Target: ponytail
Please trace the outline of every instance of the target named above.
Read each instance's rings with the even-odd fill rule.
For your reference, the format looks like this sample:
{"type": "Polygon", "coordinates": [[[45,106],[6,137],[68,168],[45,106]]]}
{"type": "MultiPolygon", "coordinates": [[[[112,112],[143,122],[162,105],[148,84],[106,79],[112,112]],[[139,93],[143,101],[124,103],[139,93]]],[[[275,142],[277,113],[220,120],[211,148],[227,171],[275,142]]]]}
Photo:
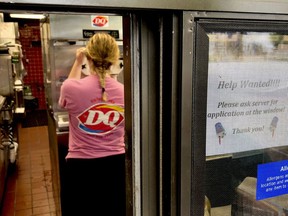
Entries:
{"type": "Polygon", "coordinates": [[[90,67],[91,70],[98,75],[102,92],[102,98],[103,102],[108,100],[108,95],[105,88],[106,86],[105,79],[107,74],[110,74],[110,69],[111,65],[116,64],[118,61],[120,53],[119,48],[117,44],[115,39],[111,36],[105,33],[98,33],[91,37],[86,47],[86,55],[88,59],[92,60],[92,63],[90,67]]]}

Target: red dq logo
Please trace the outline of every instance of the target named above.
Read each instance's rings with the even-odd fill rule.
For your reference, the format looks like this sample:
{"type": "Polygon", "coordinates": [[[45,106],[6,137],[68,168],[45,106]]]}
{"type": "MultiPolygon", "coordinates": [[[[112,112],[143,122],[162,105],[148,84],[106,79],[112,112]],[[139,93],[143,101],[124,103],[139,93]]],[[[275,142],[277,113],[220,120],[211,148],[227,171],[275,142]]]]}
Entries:
{"type": "Polygon", "coordinates": [[[93,134],[97,134],[99,135],[108,133],[118,126],[124,119],[124,108],[116,105],[101,104],[97,104],[89,108],[82,113],[78,116],[79,124],[79,128],[86,132],[87,133],[93,134]]]}
{"type": "Polygon", "coordinates": [[[93,18],[92,22],[94,26],[102,27],[106,25],[108,22],[108,17],[102,16],[95,16],[97,17],[93,18]]]}

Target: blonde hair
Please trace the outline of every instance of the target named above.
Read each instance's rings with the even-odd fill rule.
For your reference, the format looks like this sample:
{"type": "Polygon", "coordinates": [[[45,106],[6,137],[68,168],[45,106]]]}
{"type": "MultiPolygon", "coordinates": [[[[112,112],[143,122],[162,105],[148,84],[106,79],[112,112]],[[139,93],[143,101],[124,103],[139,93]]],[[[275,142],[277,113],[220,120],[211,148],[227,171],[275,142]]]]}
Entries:
{"type": "Polygon", "coordinates": [[[102,99],[103,101],[107,101],[107,94],[105,90],[105,79],[106,75],[110,73],[110,67],[118,62],[120,53],[118,45],[113,37],[108,34],[104,33],[96,33],[91,37],[86,46],[85,53],[88,59],[91,60],[90,69],[98,75],[100,81],[100,85],[102,88],[102,99]]]}

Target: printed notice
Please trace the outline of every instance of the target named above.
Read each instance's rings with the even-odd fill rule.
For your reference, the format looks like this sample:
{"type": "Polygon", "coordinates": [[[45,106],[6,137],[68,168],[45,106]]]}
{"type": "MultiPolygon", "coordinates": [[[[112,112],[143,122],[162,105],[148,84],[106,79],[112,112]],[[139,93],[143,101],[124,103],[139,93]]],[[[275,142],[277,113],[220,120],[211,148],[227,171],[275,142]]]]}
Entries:
{"type": "Polygon", "coordinates": [[[284,161],[275,162],[264,164],[262,164],[258,165],[257,184],[256,196],[256,200],[260,200],[273,197],[278,196],[285,194],[288,194],[288,160],[282,160],[284,161]]]}
{"type": "Polygon", "coordinates": [[[208,78],[207,111],[206,144],[206,156],[226,154],[262,149],[287,145],[288,135],[288,83],[287,62],[276,62],[271,61],[267,62],[235,62],[209,63],[208,78]]]}

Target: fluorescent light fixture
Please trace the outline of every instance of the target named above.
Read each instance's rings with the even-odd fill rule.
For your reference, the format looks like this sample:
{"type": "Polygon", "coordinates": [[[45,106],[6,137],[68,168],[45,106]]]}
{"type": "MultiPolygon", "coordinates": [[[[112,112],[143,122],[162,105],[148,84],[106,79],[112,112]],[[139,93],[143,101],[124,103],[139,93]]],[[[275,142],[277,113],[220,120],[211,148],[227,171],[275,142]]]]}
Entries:
{"type": "Polygon", "coordinates": [[[12,18],[16,18],[31,19],[41,19],[45,18],[45,15],[41,14],[10,14],[10,17],[12,18]]]}

